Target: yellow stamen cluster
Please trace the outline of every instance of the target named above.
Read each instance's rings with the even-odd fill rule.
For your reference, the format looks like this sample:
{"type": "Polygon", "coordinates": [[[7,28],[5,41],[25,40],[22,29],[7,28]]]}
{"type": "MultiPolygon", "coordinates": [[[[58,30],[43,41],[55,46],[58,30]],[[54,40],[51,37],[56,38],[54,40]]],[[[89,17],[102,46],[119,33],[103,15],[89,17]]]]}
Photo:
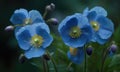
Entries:
{"type": "Polygon", "coordinates": [[[81,31],[79,27],[75,26],[76,27],[72,27],[69,34],[72,38],[77,38],[81,35],[81,31]]]}
{"type": "Polygon", "coordinates": [[[38,35],[34,35],[31,39],[31,45],[37,48],[40,48],[38,47],[42,46],[43,42],[44,41],[42,37],[38,35]]]}
{"type": "Polygon", "coordinates": [[[96,31],[98,31],[100,27],[101,26],[97,23],[99,22],[93,21],[91,21],[90,24],[91,24],[93,29],[96,31]]]}
{"type": "Polygon", "coordinates": [[[26,24],[31,24],[32,22],[32,20],[28,18],[26,19],[25,19],[23,24],[28,25],[26,24]]]}

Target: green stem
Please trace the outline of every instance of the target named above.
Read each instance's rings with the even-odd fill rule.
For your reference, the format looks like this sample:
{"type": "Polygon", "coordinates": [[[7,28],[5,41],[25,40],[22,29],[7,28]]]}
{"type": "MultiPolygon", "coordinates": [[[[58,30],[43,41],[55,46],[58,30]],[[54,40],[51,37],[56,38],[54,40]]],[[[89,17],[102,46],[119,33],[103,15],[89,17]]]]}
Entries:
{"type": "Polygon", "coordinates": [[[47,53],[50,58],[50,59],[52,62],[54,66],[55,72],[59,72],[57,70],[57,68],[54,58],[51,56],[50,55],[48,51],[47,52],[47,53]]]}
{"type": "Polygon", "coordinates": [[[70,62],[66,69],[66,70],[70,70],[69,69],[73,63],[71,62],[70,62]]]}
{"type": "Polygon", "coordinates": [[[86,51],[86,47],[84,45],[84,49],[85,57],[84,68],[84,72],[86,72],[86,68],[87,66],[86,63],[87,65],[86,56],[87,58],[86,51]]]}
{"type": "Polygon", "coordinates": [[[104,72],[104,64],[107,57],[107,55],[109,51],[110,48],[108,47],[103,53],[102,63],[101,68],[101,72],[104,72]]]}
{"type": "Polygon", "coordinates": [[[43,15],[43,19],[45,19],[48,13],[46,9],[43,15]]]}
{"type": "Polygon", "coordinates": [[[49,67],[47,62],[42,56],[43,62],[43,66],[44,72],[49,72],[49,67]]]}

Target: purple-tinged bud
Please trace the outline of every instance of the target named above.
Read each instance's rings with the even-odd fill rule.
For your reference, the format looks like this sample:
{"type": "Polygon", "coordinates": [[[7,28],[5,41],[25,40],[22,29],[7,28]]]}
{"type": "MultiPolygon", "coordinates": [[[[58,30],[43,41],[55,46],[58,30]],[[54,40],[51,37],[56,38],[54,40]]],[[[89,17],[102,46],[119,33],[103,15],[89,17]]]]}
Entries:
{"type": "Polygon", "coordinates": [[[86,48],[86,53],[90,56],[92,54],[93,48],[92,46],[88,46],[88,48],[86,48]]]}
{"type": "Polygon", "coordinates": [[[50,20],[53,25],[57,25],[58,23],[58,19],[54,18],[51,18],[50,20]]]}
{"type": "Polygon", "coordinates": [[[110,47],[110,50],[114,53],[115,53],[117,49],[117,45],[116,44],[112,44],[110,47]]]}
{"type": "Polygon", "coordinates": [[[23,55],[25,54],[21,54],[19,57],[19,61],[22,65],[25,61],[26,63],[27,58],[23,55]]]}
{"type": "Polygon", "coordinates": [[[10,26],[5,27],[5,31],[13,31],[14,30],[14,26],[10,25],[10,26]]]}
{"type": "Polygon", "coordinates": [[[45,55],[44,53],[43,58],[48,61],[49,59],[50,61],[50,57],[46,54],[45,55]]]}

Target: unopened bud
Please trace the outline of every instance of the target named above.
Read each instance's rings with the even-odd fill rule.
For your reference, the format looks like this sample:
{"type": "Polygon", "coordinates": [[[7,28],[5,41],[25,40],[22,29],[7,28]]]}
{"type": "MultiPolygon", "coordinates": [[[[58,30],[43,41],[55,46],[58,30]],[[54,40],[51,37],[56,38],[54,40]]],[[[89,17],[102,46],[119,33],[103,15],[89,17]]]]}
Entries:
{"type": "Polygon", "coordinates": [[[52,3],[50,5],[53,11],[55,9],[55,5],[56,4],[52,3]]]}
{"type": "Polygon", "coordinates": [[[88,46],[88,48],[86,48],[86,53],[89,55],[91,55],[93,50],[93,47],[92,46],[88,46]]]}
{"type": "Polygon", "coordinates": [[[117,49],[117,45],[116,44],[112,44],[110,47],[110,50],[114,53],[115,53],[117,49]]]}
{"type": "Polygon", "coordinates": [[[56,25],[58,24],[58,19],[54,18],[50,18],[47,22],[51,24],[56,25]]]}
{"type": "Polygon", "coordinates": [[[14,28],[14,26],[10,25],[11,26],[7,26],[5,29],[5,31],[12,31],[14,28]]]}
{"type": "Polygon", "coordinates": [[[25,54],[21,54],[19,57],[19,61],[22,65],[25,61],[26,63],[27,58],[23,55],[25,54]]]}
{"type": "Polygon", "coordinates": [[[55,6],[52,2],[51,4],[46,6],[46,11],[49,12],[54,10],[55,8],[55,6]]]}
{"type": "Polygon", "coordinates": [[[50,60],[49,56],[46,54],[44,54],[43,57],[45,60],[50,60]]]}

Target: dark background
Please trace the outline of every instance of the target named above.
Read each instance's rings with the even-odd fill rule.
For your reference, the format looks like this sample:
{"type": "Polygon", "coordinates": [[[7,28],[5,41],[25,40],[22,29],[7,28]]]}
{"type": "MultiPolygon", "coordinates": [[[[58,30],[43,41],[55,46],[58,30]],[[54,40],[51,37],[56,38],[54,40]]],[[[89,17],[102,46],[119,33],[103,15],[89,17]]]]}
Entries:
{"type": "Polygon", "coordinates": [[[0,0],[0,72],[38,72],[37,68],[32,65],[31,64],[26,62],[26,63],[23,64],[19,63],[18,59],[21,52],[20,51],[22,50],[20,50],[14,35],[14,31],[12,32],[8,32],[4,31],[4,28],[7,26],[12,24],[9,20],[14,11],[15,10],[20,8],[24,8],[28,10],[30,10],[34,9],[39,10],[41,14],[43,14],[45,9],[45,6],[51,3],[53,3],[57,6],[56,7],[55,11],[50,14],[49,17],[54,17],[58,18],[59,22],[63,19],[64,19],[65,16],[73,14],[77,12],[81,12],[87,7],[91,8],[95,6],[100,6],[104,7],[107,11],[108,13],[108,17],[112,20],[115,25],[115,29],[117,27],[120,22],[120,0],[0,0]]]}

